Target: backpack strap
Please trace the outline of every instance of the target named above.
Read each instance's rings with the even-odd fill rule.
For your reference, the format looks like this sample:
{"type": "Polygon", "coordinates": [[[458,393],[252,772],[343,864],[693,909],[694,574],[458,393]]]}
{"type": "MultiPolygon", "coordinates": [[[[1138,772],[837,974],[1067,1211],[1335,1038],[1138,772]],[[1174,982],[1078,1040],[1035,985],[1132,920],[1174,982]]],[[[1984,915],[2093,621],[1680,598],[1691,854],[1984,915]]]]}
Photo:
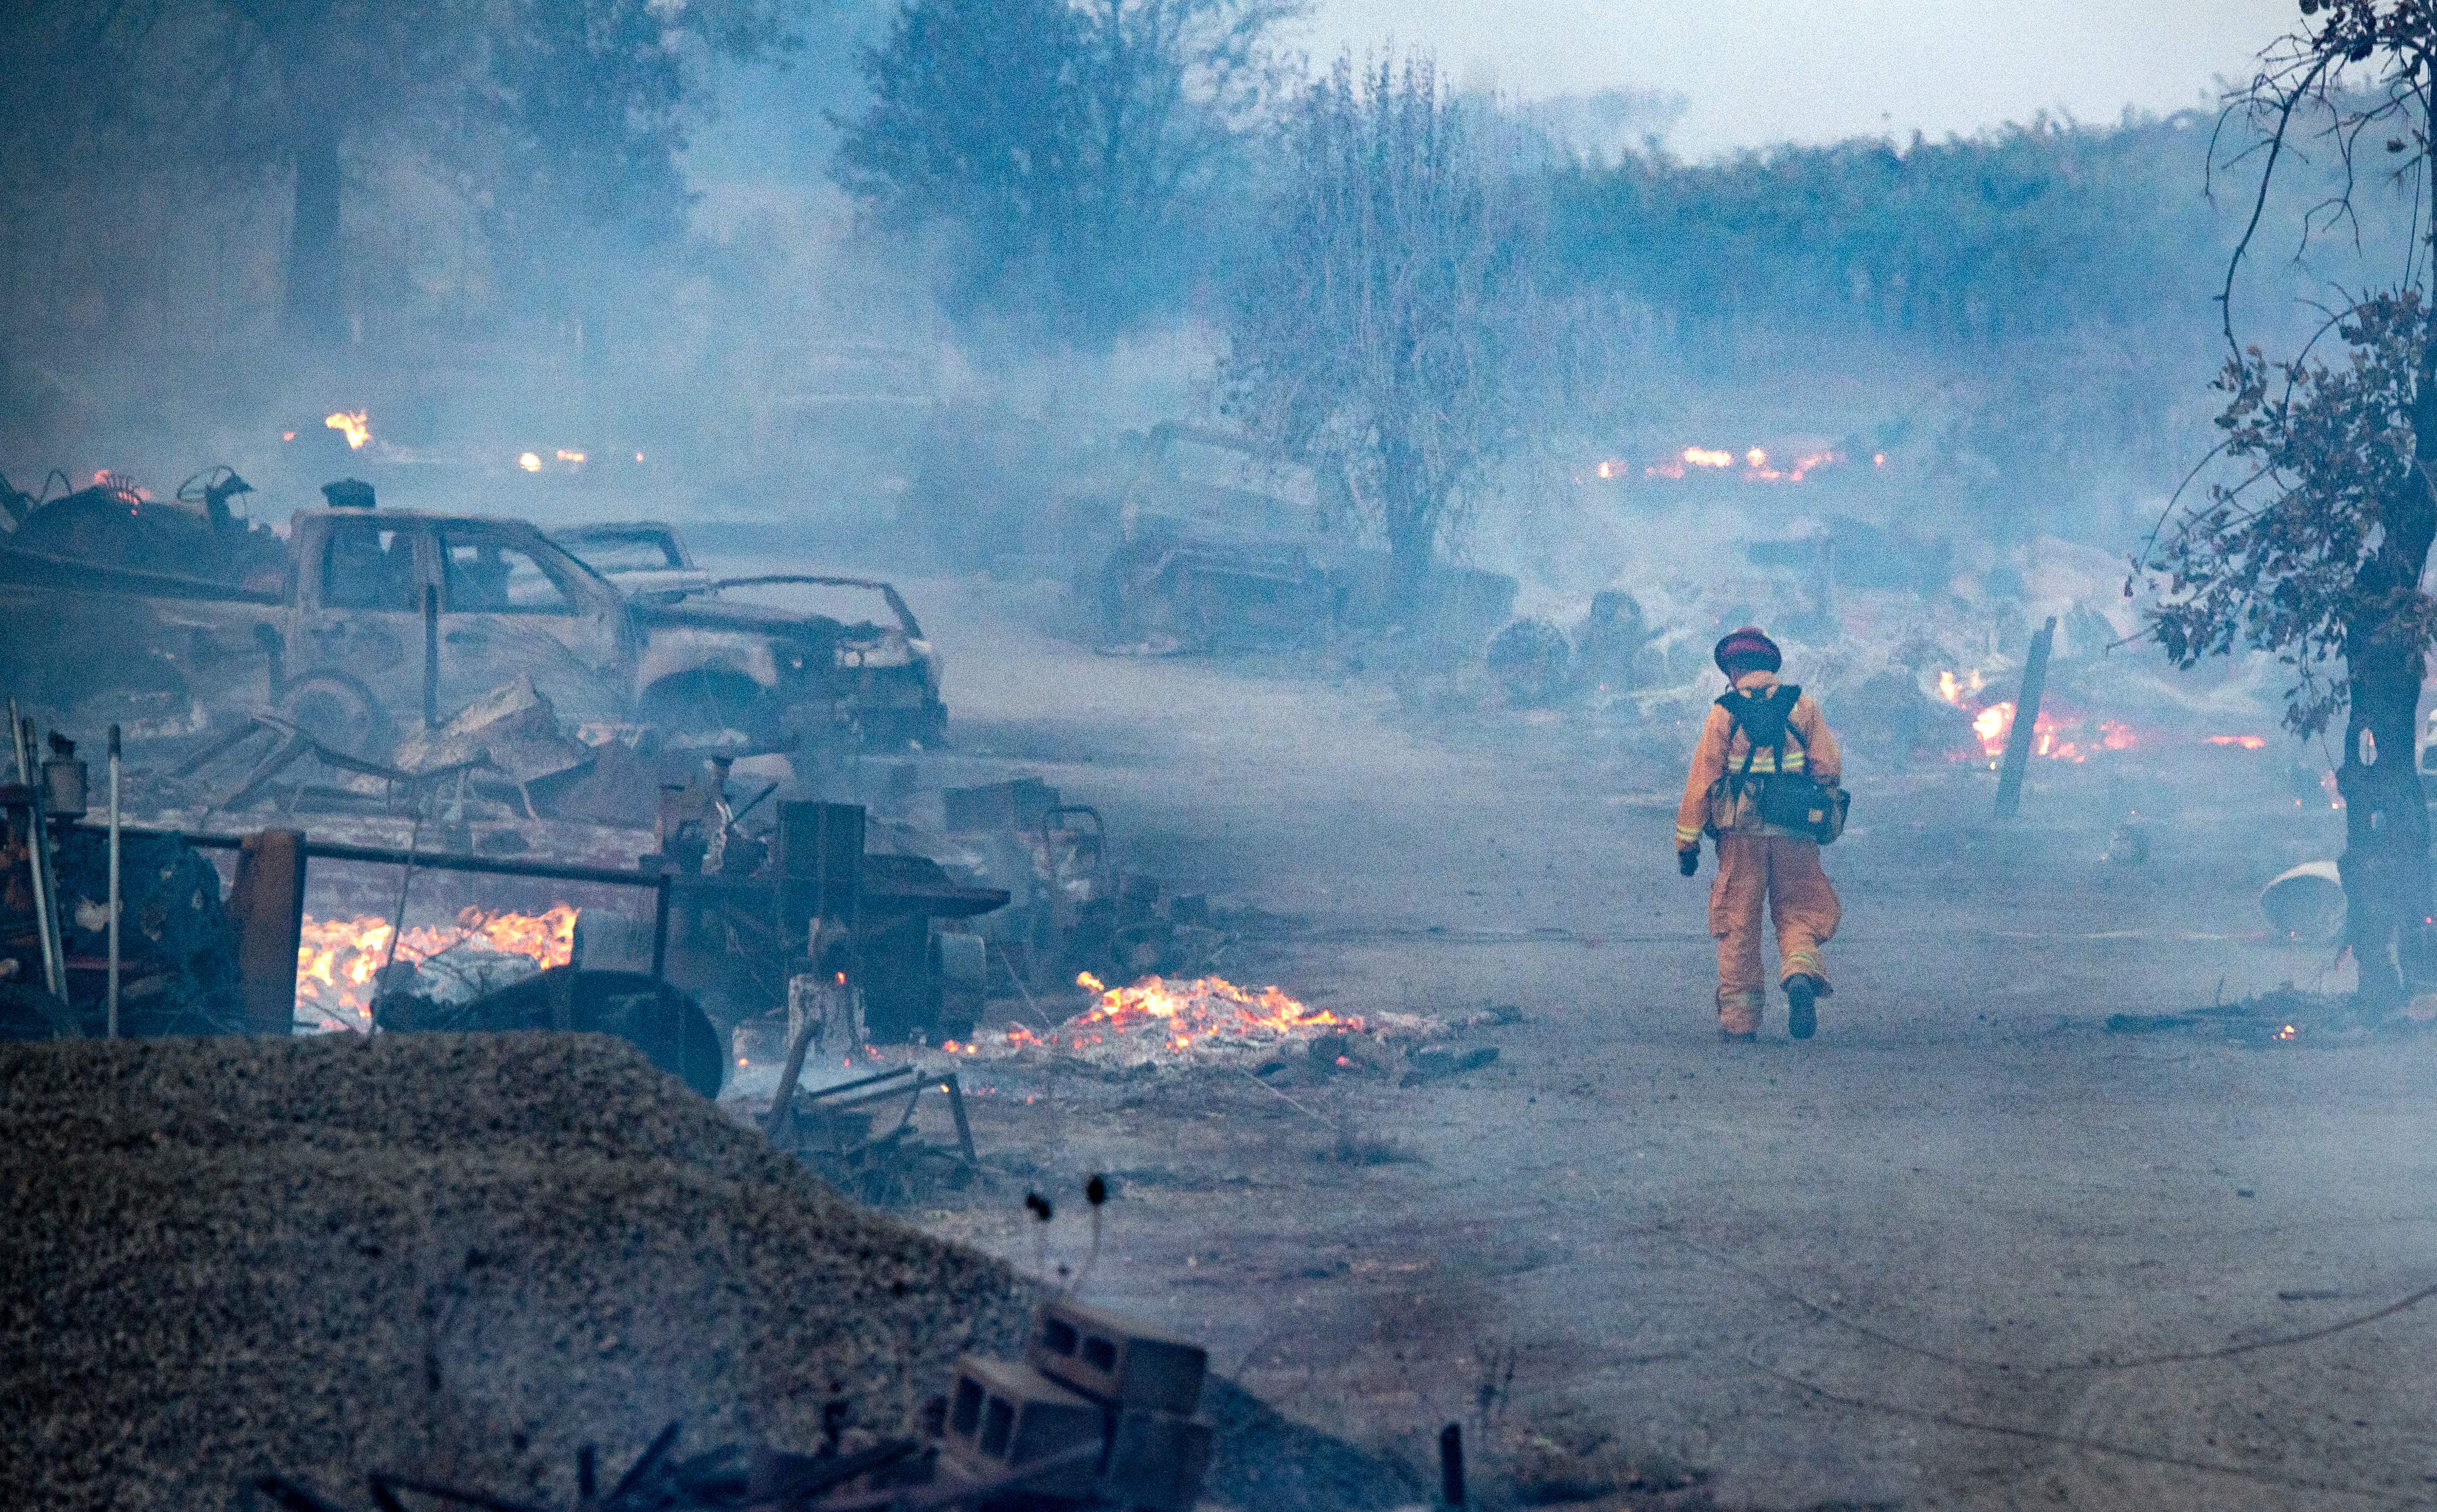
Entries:
{"type": "Polygon", "coordinates": [[[1741,770],[1731,774],[1729,791],[1739,794],[1749,780],[1758,751],[1764,743],[1776,752],[1775,768],[1781,773],[1785,763],[1785,741],[1789,736],[1807,752],[1807,742],[1791,721],[1791,714],[1802,696],[1800,686],[1780,684],[1761,703],[1782,706],[1776,720],[1778,734],[1765,743],[1756,739],[1742,718],[1742,711],[1750,702],[1749,695],[1731,689],[1715,702],[1729,714],[1728,746],[1737,728],[1744,731],[1748,744],[1741,770]]]}

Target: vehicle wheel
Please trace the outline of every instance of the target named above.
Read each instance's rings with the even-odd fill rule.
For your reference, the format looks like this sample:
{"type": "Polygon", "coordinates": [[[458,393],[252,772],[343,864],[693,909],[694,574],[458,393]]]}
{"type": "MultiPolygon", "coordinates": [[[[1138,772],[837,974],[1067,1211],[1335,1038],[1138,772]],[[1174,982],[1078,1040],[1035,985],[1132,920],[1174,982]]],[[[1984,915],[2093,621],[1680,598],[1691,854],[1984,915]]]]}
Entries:
{"type": "Polygon", "coordinates": [[[394,727],[386,710],[366,686],[350,674],[329,669],[309,672],[289,684],[279,703],[279,714],[333,752],[371,760],[387,756],[394,741],[394,727]]]}
{"type": "Polygon", "coordinates": [[[779,722],[773,700],[761,686],[741,675],[715,671],[681,674],[662,680],[645,691],[638,705],[641,721],[679,735],[709,736],[730,730],[741,732],[754,744],[770,744],[777,738],[779,722]]]}

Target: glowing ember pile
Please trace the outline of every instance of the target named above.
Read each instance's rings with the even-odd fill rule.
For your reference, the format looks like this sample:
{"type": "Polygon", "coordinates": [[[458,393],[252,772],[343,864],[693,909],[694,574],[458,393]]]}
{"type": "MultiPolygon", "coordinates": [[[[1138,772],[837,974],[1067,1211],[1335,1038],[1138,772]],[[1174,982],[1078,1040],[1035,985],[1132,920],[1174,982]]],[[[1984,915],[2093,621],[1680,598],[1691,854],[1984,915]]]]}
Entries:
{"type": "Polygon", "coordinates": [[[973,1043],[949,1042],[951,1052],[993,1058],[1028,1052],[1054,1054],[1114,1068],[1214,1060],[1259,1059],[1286,1044],[1337,1033],[1370,1033],[1401,1027],[1420,1027],[1424,1022],[1374,1023],[1304,1004],[1274,986],[1250,989],[1214,976],[1176,982],[1151,975],[1129,987],[1110,988],[1087,972],[1078,977],[1078,984],[1098,996],[1091,1007],[1043,1034],[1019,1026],[978,1035],[973,1043]]]}
{"type": "MultiPolygon", "coordinates": [[[[577,909],[559,903],[539,915],[464,909],[454,927],[411,926],[397,941],[394,961],[422,967],[419,992],[452,997],[472,995],[538,970],[570,963],[577,909]]],[[[391,925],[378,917],[321,920],[305,917],[298,961],[295,1009],[299,1024],[317,1030],[361,1030],[371,1023],[372,981],[390,956],[391,925]]]]}

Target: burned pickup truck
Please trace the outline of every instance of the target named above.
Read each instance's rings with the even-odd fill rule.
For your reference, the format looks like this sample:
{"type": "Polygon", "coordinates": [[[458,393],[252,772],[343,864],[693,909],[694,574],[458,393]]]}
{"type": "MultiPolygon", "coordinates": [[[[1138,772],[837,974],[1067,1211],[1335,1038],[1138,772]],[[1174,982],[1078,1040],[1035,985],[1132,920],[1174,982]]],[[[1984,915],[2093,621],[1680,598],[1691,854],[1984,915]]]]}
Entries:
{"type": "MultiPolygon", "coordinates": [[[[335,508],[298,512],[289,522],[283,580],[254,572],[238,582],[171,565],[61,557],[19,547],[41,534],[24,527],[0,544],[0,615],[20,630],[0,645],[0,674],[15,691],[60,709],[98,698],[130,722],[241,698],[269,702],[335,750],[377,748],[416,713],[451,710],[523,673],[569,723],[640,721],[745,750],[780,750],[875,737],[898,739],[882,681],[858,663],[853,630],[834,620],[725,600],[657,602],[629,597],[526,521],[372,509],[368,485],[326,489],[335,508]]],[[[932,700],[927,668],[904,669],[932,700]]]]}
{"type": "Polygon", "coordinates": [[[858,725],[868,743],[889,747],[938,743],[946,734],[939,658],[903,598],[892,584],[878,580],[829,575],[784,573],[718,578],[696,565],[674,526],[657,520],[587,525],[553,531],[551,537],[639,603],[661,605],[749,602],[757,609],[839,628],[836,676],[851,686],[858,725]]]}

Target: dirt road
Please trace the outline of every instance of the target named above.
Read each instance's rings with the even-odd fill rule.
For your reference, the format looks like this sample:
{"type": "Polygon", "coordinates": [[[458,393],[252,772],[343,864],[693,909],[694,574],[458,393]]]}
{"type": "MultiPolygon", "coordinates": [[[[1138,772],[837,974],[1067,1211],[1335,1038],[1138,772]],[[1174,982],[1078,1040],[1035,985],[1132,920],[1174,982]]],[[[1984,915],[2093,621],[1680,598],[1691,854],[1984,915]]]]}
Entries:
{"type": "MultiPolygon", "coordinates": [[[[987,590],[936,582],[918,600],[948,663],[960,760],[1036,772],[1106,808],[1131,865],[1298,921],[1244,947],[1241,973],[1344,1010],[1520,1006],[1492,1068],[1422,1088],[1342,1077],[1284,1096],[1236,1074],[1149,1084],[1006,1079],[979,1103],[977,1136],[1055,1191],[1109,1170],[1121,1190],[1089,1292],[1213,1342],[1217,1364],[1289,1412],[1359,1439],[1412,1447],[1448,1419],[1495,1434],[1595,1427],[1627,1451],[1709,1468],[1720,1505],[2287,1507],[2437,1500],[2437,1404],[2424,1389],[2437,1303],[2343,1327],[2433,1283],[2428,1039],[2245,1049],[2194,1036],[2104,1034],[2108,1014],[2199,1007],[2291,981],[2339,986],[2326,954],[2267,942],[2253,900],[2261,879],[2340,841],[2334,818],[2272,777],[2278,757],[2196,745],[2037,774],[2018,830],[1988,827],[1986,773],[1854,771],[1856,824],[1829,860],[1848,908],[1818,1040],[1786,1040],[1780,1001],[1757,1047],[1718,1043],[1700,882],[1675,876],[1668,829],[1677,771],[1635,762],[1600,731],[1507,720],[1432,731],[1370,683],[1334,686],[1204,662],[1103,659],[1032,628],[987,590]],[[2151,828],[2146,865],[2101,860],[2111,826],[2134,808],[2151,828]]],[[[1004,1192],[920,1216],[1030,1266],[1039,1243],[1004,1192]]],[[[1047,1264],[1081,1260],[1081,1221],[1063,1213],[1047,1237],[1047,1264]]]]}

